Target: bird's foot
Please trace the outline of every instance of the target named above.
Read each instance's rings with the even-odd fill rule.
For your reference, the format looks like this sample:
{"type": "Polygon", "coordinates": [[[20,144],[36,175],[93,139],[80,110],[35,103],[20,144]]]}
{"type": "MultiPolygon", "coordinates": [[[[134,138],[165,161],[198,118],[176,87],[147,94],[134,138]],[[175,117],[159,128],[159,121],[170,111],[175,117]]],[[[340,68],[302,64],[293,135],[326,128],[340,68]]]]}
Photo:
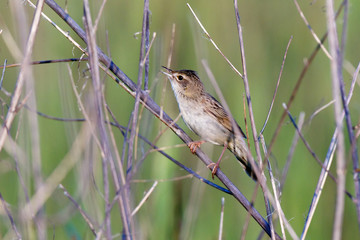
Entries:
{"type": "Polygon", "coordinates": [[[214,175],[215,175],[218,169],[224,153],[227,148],[227,147],[228,146],[226,142],[224,145],[224,147],[220,156],[217,162],[216,163],[212,163],[207,166],[207,167],[211,169],[212,166],[212,179],[214,179],[214,175]]]}
{"type": "Polygon", "coordinates": [[[218,163],[211,163],[208,165],[207,166],[210,170],[212,167],[212,179],[214,179],[214,177],[219,167],[220,161],[216,162],[218,163]]]}
{"type": "Polygon", "coordinates": [[[198,147],[201,147],[199,146],[207,141],[202,140],[200,141],[196,141],[188,143],[188,148],[189,146],[190,150],[194,155],[198,147]]]}

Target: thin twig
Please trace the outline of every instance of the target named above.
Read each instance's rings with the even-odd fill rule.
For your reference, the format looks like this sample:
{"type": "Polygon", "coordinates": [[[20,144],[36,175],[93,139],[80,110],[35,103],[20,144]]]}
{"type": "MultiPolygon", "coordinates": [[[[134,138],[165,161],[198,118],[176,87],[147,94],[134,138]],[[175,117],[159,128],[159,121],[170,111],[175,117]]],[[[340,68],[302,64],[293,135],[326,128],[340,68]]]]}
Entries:
{"type": "Polygon", "coordinates": [[[221,209],[220,216],[219,231],[218,240],[224,239],[223,238],[223,229],[224,215],[224,211],[225,199],[223,196],[221,199],[221,209]]]}
{"type": "MultiPolygon", "coordinates": [[[[143,151],[136,149],[140,146],[138,143],[139,138],[138,138],[140,130],[140,125],[143,114],[145,107],[146,106],[142,105],[141,106],[140,110],[138,114],[138,119],[135,131],[135,135],[134,144],[135,148],[134,155],[134,159],[138,159],[137,160],[136,166],[140,168],[140,167],[147,156],[147,153],[143,153],[141,157],[138,157],[137,154],[139,151],[143,152],[143,151]]],[[[132,172],[131,170],[128,174],[128,179],[132,179],[135,174],[136,174],[134,170],[136,169],[132,168],[132,172]]],[[[149,154],[149,151],[148,152],[149,154]]]]}
{"type": "MultiPolygon", "coordinates": [[[[154,178],[148,179],[134,179],[130,182],[135,183],[145,183],[157,181],[158,182],[168,182],[181,181],[186,179],[190,179],[194,177],[192,174],[188,174],[186,175],[185,175],[177,177],[161,179],[152,179],[154,178]]],[[[228,193],[230,193],[229,191],[228,193]]]]}
{"type": "MultiPolygon", "coordinates": [[[[149,0],[144,0],[144,5],[143,16],[141,40],[140,49],[139,66],[138,71],[138,75],[136,91],[135,102],[133,111],[132,116],[132,122],[131,127],[133,130],[137,128],[136,127],[138,120],[138,114],[140,102],[140,92],[142,84],[143,74],[143,69],[144,65],[142,64],[145,54],[145,45],[147,29],[149,27],[147,24],[147,20],[148,20],[147,16],[149,13],[149,0]]],[[[134,149],[134,145],[135,131],[132,131],[128,140],[128,144],[129,148],[128,152],[127,169],[127,174],[132,169],[134,149]]]]}
{"type": "Polygon", "coordinates": [[[293,38],[293,36],[291,36],[289,40],[284,54],[282,63],[276,86],[270,106],[266,119],[262,128],[259,134],[260,135],[262,135],[264,131],[270,116],[275,100],[275,98],[277,93],[281,78],[283,70],[287,55],[288,50],[290,46],[291,42],[293,38]]]}
{"type": "Polygon", "coordinates": [[[131,214],[133,216],[137,213],[145,202],[149,197],[154,190],[158,183],[158,181],[155,181],[153,185],[151,187],[147,192],[143,198],[140,202],[137,207],[135,207],[131,214]]]}
{"type": "MultiPolygon", "coordinates": [[[[86,61],[89,59],[87,58],[69,58],[67,59],[57,59],[49,60],[33,61],[28,64],[31,65],[37,65],[53,63],[71,62],[77,62],[86,61]]],[[[20,67],[21,65],[21,63],[17,63],[11,64],[6,65],[6,62],[4,65],[0,66],[0,69],[5,67],[7,68],[20,67]]]]}
{"type": "MultiPolygon", "coordinates": [[[[299,139],[299,135],[297,130],[295,128],[295,133],[292,142],[286,161],[285,165],[282,171],[280,182],[279,191],[279,196],[283,195],[282,194],[282,191],[284,187],[287,176],[288,171],[294,154],[295,149],[297,145],[299,139]]],[[[298,128],[299,132],[301,132],[305,117],[305,113],[303,112],[301,112],[298,119],[298,128]]]]}
{"type": "MultiPolygon", "coordinates": [[[[273,174],[271,165],[269,159],[266,159],[267,163],[268,173],[269,171],[270,180],[272,187],[274,195],[275,203],[275,208],[279,213],[281,208],[280,202],[280,198],[278,188],[276,187],[275,180],[273,174]]],[[[283,239],[286,240],[286,236],[284,226],[284,220],[282,214],[278,214],[279,218],[280,226],[282,234],[283,239]]],[[[267,155],[267,151],[265,142],[264,138],[262,134],[260,134],[260,140],[262,144],[263,150],[265,155],[267,155]]]]}
{"type": "Polygon", "coordinates": [[[283,107],[286,111],[289,116],[290,119],[292,123],[297,131],[305,146],[310,153],[316,161],[320,166],[322,169],[326,169],[326,168],[321,161],[314,151],[312,149],[310,145],[306,140],[299,130],[299,129],[297,125],[288,108],[285,103],[283,103],[283,107]]]}
{"type": "Polygon", "coordinates": [[[5,74],[5,70],[7,66],[6,67],[7,63],[7,59],[4,60],[4,65],[2,66],[0,66],[0,68],[4,68],[3,69],[0,81],[0,91],[2,89],[3,81],[5,74]]]}
{"type": "MultiPolygon", "coordinates": [[[[96,30],[93,26],[90,11],[89,4],[88,0],[84,0],[84,15],[83,19],[86,33],[87,37],[87,47],[89,54],[89,60],[91,72],[91,76],[93,86],[94,102],[93,102],[95,110],[95,124],[99,131],[99,136],[101,140],[101,147],[104,154],[102,157],[102,168],[104,189],[105,211],[104,224],[105,222],[105,234],[107,239],[111,239],[111,222],[109,208],[110,187],[109,184],[108,167],[109,161],[113,161],[112,160],[111,152],[109,148],[109,141],[104,123],[104,118],[102,106],[102,92],[99,69],[99,61],[97,53],[96,44],[96,37],[95,39],[96,30]]],[[[130,227],[126,224],[128,221],[127,217],[124,225],[126,236],[130,236],[130,227]]]]}
{"type": "Polygon", "coordinates": [[[332,57],[316,34],[307,20],[300,7],[297,1],[298,0],[294,0],[294,3],[296,7],[298,12],[299,12],[300,16],[303,20],[306,25],[313,36],[315,40],[323,51],[327,57],[328,57],[331,61],[332,57]]]}
{"type": "Polygon", "coordinates": [[[334,100],[332,100],[326,104],[322,106],[318,109],[314,111],[314,113],[310,116],[309,121],[310,121],[318,114],[325,109],[331,105],[336,101],[334,100]]]}
{"type": "MultiPolygon", "coordinates": [[[[326,0],[327,20],[327,24],[329,31],[329,43],[330,53],[333,57],[330,62],[331,69],[332,89],[333,99],[335,100],[334,107],[334,117],[337,129],[338,129],[338,148],[336,153],[337,165],[337,180],[338,178],[337,189],[335,211],[333,230],[333,240],[340,240],[342,235],[343,218],[344,214],[345,196],[344,192],[346,180],[345,175],[346,168],[345,157],[345,146],[343,128],[343,124],[341,120],[341,96],[339,86],[342,80],[342,56],[339,51],[339,45],[337,35],[337,29],[335,19],[333,1],[331,0],[326,0]]],[[[343,2],[346,3],[346,0],[343,2]]],[[[355,179],[355,183],[357,182],[355,179]]]]}
{"type": "MultiPolygon", "coordinates": [[[[344,79],[342,78],[341,71],[343,65],[345,50],[346,39],[348,23],[349,11],[348,12],[349,4],[349,0],[344,0],[344,6],[343,23],[342,30],[340,47],[340,51],[338,51],[339,56],[338,63],[338,68],[340,91],[342,103],[344,109],[345,115],[345,120],[347,128],[348,136],[350,141],[351,147],[351,153],[353,164],[353,175],[356,197],[356,206],[357,214],[358,226],[360,229],[360,175],[357,170],[359,166],[358,147],[356,143],[356,140],[352,126],[350,111],[347,103],[344,83],[344,79]]],[[[346,167],[346,163],[344,161],[344,171],[346,167]]]]}
{"type": "MultiPolygon", "coordinates": [[[[80,44],[79,44],[69,35],[68,31],[66,31],[62,29],[46,15],[42,12],[41,11],[41,16],[46,20],[52,25],[66,38],[75,46],[82,52],[85,53],[85,49],[80,46],[80,44]]],[[[37,9],[37,8],[30,0],[26,0],[28,4],[32,7],[37,9]]],[[[46,4],[48,4],[50,3],[46,0],[45,0],[46,4]]]]}
{"type": "MultiPolygon", "coordinates": [[[[240,46],[241,59],[242,65],[243,75],[242,79],[244,84],[247,101],[250,121],[250,123],[252,130],[253,140],[255,144],[255,149],[257,160],[260,165],[262,175],[261,176],[255,171],[257,178],[264,193],[264,199],[267,215],[268,222],[270,226],[272,240],[276,239],[275,238],[275,232],[272,221],[272,212],[268,197],[266,193],[267,189],[265,176],[263,173],[262,159],[261,155],[259,142],[257,138],[257,133],[254,116],[252,105],[250,90],[247,73],[246,59],[245,54],[245,50],[243,38],[241,22],[240,21],[240,17],[238,9],[238,5],[237,0],[234,0],[234,4],[235,14],[237,25],[239,42],[240,46]]],[[[252,163],[251,158],[250,161],[253,169],[256,169],[256,164],[252,163]]]]}
{"type": "Polygon", "coordinates": [[[87,213],[82,209],[80,205],[69,193],[62,184],[59,184],[59,188],[62,190],[63,190],[64,195],[72,202],[79,211],[81,215],[89,227],[91,231],[94,235],[96,238],[96,231],[93,223],[91,222],[94,220],[91,220],[87,213]]]}
{"type": "Polygon", "coordinates": [[[103,11],[107,2],[107,0],[103,0],[97,15],[93,28],[95,33],[97,31],[98,25],[100,21],[103,11]]]}
{"type": "MultiPolygon", "coordinates": [[[[152,38],[148,47],[147,48],[146,53],[145,51],[145,56],[141,63],[141,65],[145,66],[146,69],[146,65],[149,57],[150,51],[157,34],[155,33],[157,32],[154,32],[152,38]]],[[[145,90],[145,81],[144,83],[144,90],[146,91],[150,90],[148,88],[148,83],[146,83],[147,86],[145,90]]],[[[145,75],[144,78],[145,80],[145,75]]],[[[146,74],[146,71],[145,72],[146,74]]]]}
{"type": "Polygon", "coordinates": [[[216,44],[204,27],[191,7],[189,3],[187,3],[187,5],[194,16],[198,23],[202,29],[206,36],[214,46],[217,51],[223,56],[226,61],[230,66],[239,76],[243,78],[242,74],[240,72],[230,61],[222,52],[218,46],[216,44]]]}
{"type": "Polygon", "coordinates": [[[16,224],[15,226],[14,217],[13,219],[12,215],[7,206],[7,204],[3,198],[2,194],[0,192],[0,199],[2,203],[3,207],[4,208],[6,213],[9,218],[11,225],[11,226],[17,237],[17,239],[21,240],[22,239],[21,235],[17,229],[16,224]]]}
{"type": "MultiPolygon", "coordinates": [[[[71,82],[72,88],[74,92],[76,99],[82,114],[83,114],[84,118],[89,126],[90,128],[91,134],[94,140],[100,151],[100,155],[104,157],[104,153],[102,148],[101,147],[100,139],[98,137],[96,133],[96,128],[90,118],[89,114],[88,114],[84,105],[82,101],[79,93],[77,90],[72,73],[71,69],[69,65],[67,65],[69,75],[71,82]]],[[[55,120],[59,120],[62,121],[62,118],[50,117],[48,115],[41,113],[40,116],[48,118],[55,120]]],[[[84,121],[81,119],[75,119],[78,121],[84,121]]]]}
{"type": "Polygon", "coordinates": [[[245,130],[245,134],[248,146],[249,150],[250,148],[250,143],[249,136],[248,127],[246,113],[246,103],[245,96],[243,93],[243,108],[244,120],[245,130]]]}
{"type": "MultiPolygon", "coordinates": [[[[110,136],[112,141],[118,167],[119,169],[120,179],[116,181],[114,180],[115,185],[117,190],[121,189],[120,188],[120,184],[122,186],[124,186],[126,182],[125,172],[123,164],[122,160],[121,162],[122,157],[121,159],[117,146],[116,148],[116,143],[114,134],[110,126],[115,126],[115,124],[119,124],[118,123],[113,113],[108,105],[104,99],[104,106],[107,110],[105,113],[106,119],[106,123],[108,123],[109,129],[110,136]],[[114,118],[115,123],[111,123],[108,114],[108,112],[113,120],[114,118]]],[[[126,134],[124,134],[123,133],[125,145],[126,143],[126,134]]],[[[128,128],[126,128],[126,131],[128,131],[128,128]]],[[[116,172],[115,168],[114,171],[116,172]]]]}
{"type": "MultiPolygon", "coordinates": [[[[110,138],[113,145],[113,149],[117,164],[118,164],[118,172],[113,159],[109,162],[110,166],[110,170],[111,170],[116,191],[121,192],[121,196],[118,199],[118,203],[120,210],[120,214],[124,220],[125,219],[131,221],[131,219],[129,220],[130,208],[128,198],[129,200],[129,193],[126,191],[120,191],[123,190],[125,185],[126,185],[126,179],[124,167],[121,160],[120,154],[119,154],[114,135],[110,124],[107,124],[109,135],[110,138]]],[[[105,112],[106,123],[109,123],[110,121],[108,114],[109,111],[111,113],[110,109],[107,104],[105,99],[103,95],[103,104],[104,104],[103,108],[109,110],[105,112]]],[[[109,212],[112,207],[112,202],[109,208],[109,212]]],[[[132,223],[129,224],[133,225],[132,223]]]]}
{"type": "Polygon", "coordinates": [[[150,44],[149,45],[150,31],[150,12],[149,7],[148,7],[143,10],[146,10],[146,14],[144,15],[145,19],[145,54],[146,52],[144,59],[145,63],[144,76],[144,90],[146,91],[148,90],[149,72],[149,54],[154,38],[155,40],[156,33],[154,32],[153,38],[150,44]]]}

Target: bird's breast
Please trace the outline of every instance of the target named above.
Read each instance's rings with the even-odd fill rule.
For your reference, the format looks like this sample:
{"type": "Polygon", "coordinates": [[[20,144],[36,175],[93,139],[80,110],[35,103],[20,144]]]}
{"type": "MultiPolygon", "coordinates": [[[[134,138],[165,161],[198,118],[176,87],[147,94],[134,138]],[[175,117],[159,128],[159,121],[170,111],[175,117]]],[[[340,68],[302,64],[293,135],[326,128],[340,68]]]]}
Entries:
{"type": "Polygon", "coordinates": [[[202,139],[218,145],[222,145],[226,142],[228,138],[230,133],[228,129],[227,129],[204,109],[206,106],[202,105],[199,101],[193,100],[188,99],[184,101],[178,99],[179,107],[183,119],[187,126],[202,139]]]}

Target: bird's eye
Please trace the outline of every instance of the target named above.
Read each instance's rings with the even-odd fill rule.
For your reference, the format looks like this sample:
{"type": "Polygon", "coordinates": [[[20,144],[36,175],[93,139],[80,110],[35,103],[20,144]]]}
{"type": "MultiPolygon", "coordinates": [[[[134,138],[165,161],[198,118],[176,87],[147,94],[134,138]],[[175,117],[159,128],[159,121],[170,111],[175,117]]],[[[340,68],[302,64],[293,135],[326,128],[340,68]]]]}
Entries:
{"type": "Polygon", "coordinates": [[[183,76],[179,75],[178,78],[178,80],[183,80],[183,76]]]}

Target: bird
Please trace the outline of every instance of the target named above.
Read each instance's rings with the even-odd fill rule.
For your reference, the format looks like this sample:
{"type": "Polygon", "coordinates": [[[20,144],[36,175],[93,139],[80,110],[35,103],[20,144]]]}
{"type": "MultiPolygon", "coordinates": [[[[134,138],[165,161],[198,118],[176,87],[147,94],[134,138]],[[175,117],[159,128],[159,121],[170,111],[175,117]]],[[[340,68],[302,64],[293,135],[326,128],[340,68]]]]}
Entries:
{"type": "Polygon", "coordinates": [[[230,150],[239,161],[244,170],[255,182],[257,179],[250,163],[248,160],[249,149],[246,143],[246,136],[236,121],[232,125],[231,116],[217,100],[213,96],[206,92],[205,88],[196,71],[190,70],[175,70],[162,66],[166,70],[161,72],[166,75],[170,82],[182,117],[185,123],[189,129],[201,138],[201,140],[188,143],[188,146],[193,154],[197,148],[206,141],[216,145],[224,146],[223,150],[217,162],[207,166],[212,169],[212,179],[218,170],[223,155],[226,149],[230,150]],[[235,135],[234,127],[238,129],[241,136],[235,135]]]}

